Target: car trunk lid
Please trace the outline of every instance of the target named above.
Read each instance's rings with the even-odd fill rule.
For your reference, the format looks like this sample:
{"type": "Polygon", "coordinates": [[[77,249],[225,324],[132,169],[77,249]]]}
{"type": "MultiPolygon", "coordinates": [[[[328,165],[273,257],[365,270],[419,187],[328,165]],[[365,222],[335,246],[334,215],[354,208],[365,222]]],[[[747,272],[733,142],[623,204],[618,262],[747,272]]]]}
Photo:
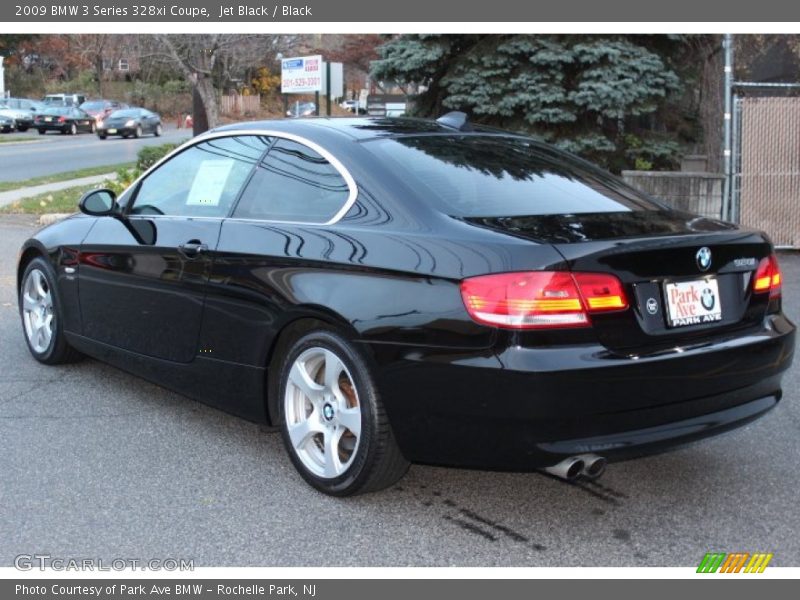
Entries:
{"type": "Polygon", "coordinates": [[[761,324],[767,308],[769,294],[753,294],[752,279],[761,259],[770,254],[770,244],[761,233],[739,229],[732,224],[673,211],[632,211],[628,212],[524,217],[468,219],[472,223],[542,243],[549,242],[564,258],[569,269],[576,271],[611,273],[620,278],[628,296],[630,307],[623,311],[592,315],[592,324],[600,342],[610,349],[627,353],[657,352],[663,349],[704,343],[724,333],[761,324]]]}

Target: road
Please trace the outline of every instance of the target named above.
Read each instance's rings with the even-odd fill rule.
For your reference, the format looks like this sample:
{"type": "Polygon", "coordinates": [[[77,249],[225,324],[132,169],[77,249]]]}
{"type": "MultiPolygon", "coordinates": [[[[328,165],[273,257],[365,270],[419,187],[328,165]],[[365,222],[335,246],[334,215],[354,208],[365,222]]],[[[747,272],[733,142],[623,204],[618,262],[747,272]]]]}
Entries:
{"type": "MultiPolygon", "coordinates": [[[[774,412],[745,428],[668,454],[616,464],[595,484],[568,484],[537,473],[499,473],[415,466],[397,486],[382,492],[349,499],[331,499],[312,490],[295,474],[277,435],[92,360],[62,367],[44,367],[29,357],[19,325],[14,285],[14,261],[20,244],[34,229],[27,217],[0,217],[0,496],[0,565],[10,566],[17,554],[47,553],[55,557],[152,558],[191,558],[200,566],[696,566],[706,552],[774,552],[773,566],[800,566],[800,506],[793,477],[800,454],[800,364],[796,363],[785,379],[786,396],[774,412]]],[[[782,255],[787,313],[797,322],[800,315],[800,255],[782,255]]]]}
{"type": "Polygon", "coordinates": [[[34,129],[23,133],[0,134],[5,143],[0,143],[0,181],[18,181],[49,174],[86,168],[135,161],[138,150],[145,146],[179,142],[191,137],[191,130],[166,127],[161,138],[148,135],[139,139],[114,137],[101,140],[94,135],[86,134],[71,136],[50,133],[41,137],[34,129]],[[37,140],[23,143],[11,143],[5,141],[16,138],[25,139],[35,136],[37,140]]]}

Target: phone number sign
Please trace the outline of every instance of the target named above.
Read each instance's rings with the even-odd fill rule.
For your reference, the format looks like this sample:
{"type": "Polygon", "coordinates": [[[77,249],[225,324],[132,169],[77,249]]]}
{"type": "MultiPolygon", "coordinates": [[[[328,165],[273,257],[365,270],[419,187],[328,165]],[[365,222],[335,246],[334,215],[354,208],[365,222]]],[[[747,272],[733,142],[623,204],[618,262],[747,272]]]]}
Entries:
{"type": "Polygon", "coordinates": [[[316,92],[322,91],[322,66],[323,64],[321,55],[310,56],[287,58],[283,59],[281,65],[281,81],[282,79],[281,91],[286,94],[316,92]]]}

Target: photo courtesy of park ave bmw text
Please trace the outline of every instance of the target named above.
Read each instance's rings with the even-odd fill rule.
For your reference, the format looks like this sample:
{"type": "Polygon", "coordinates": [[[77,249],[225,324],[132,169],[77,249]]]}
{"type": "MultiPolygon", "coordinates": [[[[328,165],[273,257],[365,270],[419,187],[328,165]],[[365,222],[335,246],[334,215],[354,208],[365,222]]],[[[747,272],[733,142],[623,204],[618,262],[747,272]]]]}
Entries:
{"type": "Polygon", "coordinates": [[[531,594],[537,584],[574,596],[606,584],[616,593],[674,596],[704,580],[732,591],[731,578],[774,586],[800,576],[800,511],[790,476],[800,458],[800,366],[795,359],[800,283],[800,9],[769,0],[758,6],[734,3],[722,19],[712,7],[680,0],[664,7],[612,0],[602,6],[578,0],[548,5],[407,2],[386,7],[355,2],[49,2],[0,5],[0,555],[0,597],[341,597],[531,594]]]}

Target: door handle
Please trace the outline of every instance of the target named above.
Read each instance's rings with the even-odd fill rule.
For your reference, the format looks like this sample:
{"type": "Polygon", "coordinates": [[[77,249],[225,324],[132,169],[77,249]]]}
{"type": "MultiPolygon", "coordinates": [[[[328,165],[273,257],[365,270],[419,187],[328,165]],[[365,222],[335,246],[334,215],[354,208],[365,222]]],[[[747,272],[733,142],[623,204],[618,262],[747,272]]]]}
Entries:
{"type": "Polygon", "coordinates": [[[194,239],[178,246],[179,252],[189,259],[192,259],[197,257],[208,250],[208,246],[198,240],[194,239]]]}

